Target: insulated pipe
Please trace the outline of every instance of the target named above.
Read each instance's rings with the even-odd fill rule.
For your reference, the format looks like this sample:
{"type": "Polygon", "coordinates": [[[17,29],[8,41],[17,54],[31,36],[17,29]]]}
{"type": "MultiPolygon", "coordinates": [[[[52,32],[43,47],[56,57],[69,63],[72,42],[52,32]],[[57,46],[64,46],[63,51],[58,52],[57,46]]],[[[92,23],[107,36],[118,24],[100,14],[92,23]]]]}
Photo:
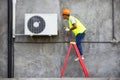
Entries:
{"type": "Polygon", "coordinates": [[[16,13],[16,0],[12,0],[13,8],[13,38],[15,38],[15,28],[16,30],[15,26],[16,20],[15,22],[16,16],[15,18],[16,14],[15,11],[16,13]]]}
{"type": "Polygon", "coordinates": [[[8,0],[8,78],[13,78],[14,76],[14,57],[13,48],[14,50],[13,46],[13,42],[12,33],[13,35],[12,28],[12,0],[8,0]]]}

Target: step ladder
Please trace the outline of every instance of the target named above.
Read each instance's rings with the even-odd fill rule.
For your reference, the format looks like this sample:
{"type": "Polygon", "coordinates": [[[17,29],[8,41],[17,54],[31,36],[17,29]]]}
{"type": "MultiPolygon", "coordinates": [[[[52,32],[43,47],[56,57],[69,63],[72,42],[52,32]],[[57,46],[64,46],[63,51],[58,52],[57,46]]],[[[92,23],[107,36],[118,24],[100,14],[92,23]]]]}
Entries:
{"type": "Polygon", "coordinates": [[[80,65],[82,68],[85,75],[85,77],[89,78],[90,77],[85,65],[83,60],[82,59],[82,58],[79,51],[75,42],[70,42],[70,45],[67,53],[66,58],[64,62],[64,65],[63,65],[60,77],[61,79],[64,75],[64,74],[68,61],[69,55],[70,57],[70,52],[72,48],[72,45],[74,47],[77,57],[78,55],[80,65]]]}

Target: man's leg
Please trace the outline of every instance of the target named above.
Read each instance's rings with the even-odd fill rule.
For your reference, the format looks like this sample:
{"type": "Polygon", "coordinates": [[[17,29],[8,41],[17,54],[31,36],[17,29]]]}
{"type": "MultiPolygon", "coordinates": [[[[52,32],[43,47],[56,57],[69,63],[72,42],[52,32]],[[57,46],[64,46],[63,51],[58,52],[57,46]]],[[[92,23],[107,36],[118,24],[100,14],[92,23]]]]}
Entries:
{"type": "Polygon", "coordinates": [[[81,55],[82,56],[83,56],[83,52],[82,45],[81,43],[85,36],[85,33],[81,34],[78,34],[76,37],[76,43],[78,48],[81,55]]]}

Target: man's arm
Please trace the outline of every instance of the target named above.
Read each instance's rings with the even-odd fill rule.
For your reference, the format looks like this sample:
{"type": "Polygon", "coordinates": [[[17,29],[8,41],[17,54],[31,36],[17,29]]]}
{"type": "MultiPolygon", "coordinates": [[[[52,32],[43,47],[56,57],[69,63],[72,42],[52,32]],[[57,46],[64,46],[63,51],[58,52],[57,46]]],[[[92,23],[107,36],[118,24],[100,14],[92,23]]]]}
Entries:
{"type": "Polygon", "coordinates": [[[76,23],[74,23],[73,25],[72,23],[72,28],[69,30],[73,30],[77,28],[76,23]]]}

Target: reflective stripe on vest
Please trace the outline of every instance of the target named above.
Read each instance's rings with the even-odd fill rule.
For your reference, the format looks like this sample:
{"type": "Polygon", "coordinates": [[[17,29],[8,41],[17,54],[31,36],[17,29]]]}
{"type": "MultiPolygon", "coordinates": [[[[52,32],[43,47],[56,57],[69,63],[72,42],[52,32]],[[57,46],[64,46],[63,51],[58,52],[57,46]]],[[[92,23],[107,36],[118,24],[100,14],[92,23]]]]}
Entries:
{"type": "Polygon", "coordinates": [[[76,18],[72,16],[70,16],[68,21],[70,29],[72,28],[72,21],[71,23],[70,18],[73,18],[76,22],[76,26],[77,28],[71,31],[73,32],[76,37],[77,35],[77,34],[85,32],[86,29],[85,26],[83,26],[81,22],[76,18]]]}

